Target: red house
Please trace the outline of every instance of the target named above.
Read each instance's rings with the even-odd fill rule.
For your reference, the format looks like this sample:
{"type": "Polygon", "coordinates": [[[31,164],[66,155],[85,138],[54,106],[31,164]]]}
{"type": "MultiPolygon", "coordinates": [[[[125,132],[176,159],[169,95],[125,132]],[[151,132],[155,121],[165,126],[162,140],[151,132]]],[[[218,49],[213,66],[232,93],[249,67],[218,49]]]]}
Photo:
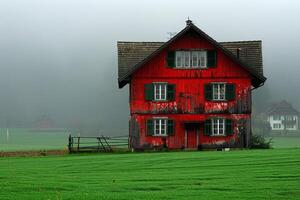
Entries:
{"type": "Polygon", "coordinates": [[[135,149],[167,148],[172,149],[200,149],[229,147],[234,148],[250,147],[251,127],[251,94],[254,89],[263,85],[266,79],[263,75],[261,41],[217,42],[193,24],[189,19],[185,28],[167,42],[118,42],[118,77],[119,89],[129,83],[130,121],[129,135],[131,147],[135,149]]]}

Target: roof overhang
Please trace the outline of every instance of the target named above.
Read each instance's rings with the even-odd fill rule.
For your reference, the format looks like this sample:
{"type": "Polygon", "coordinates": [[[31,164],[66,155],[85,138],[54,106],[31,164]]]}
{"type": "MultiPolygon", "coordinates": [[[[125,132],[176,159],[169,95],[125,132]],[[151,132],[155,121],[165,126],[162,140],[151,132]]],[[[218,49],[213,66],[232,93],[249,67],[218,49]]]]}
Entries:
{"type": "Polygon", "coordinates": [[[125,87],[124,86],[128,83],[130,83],[131,76],[138,68],[142,66],[148,62],[175,41],[189,31],[193,30],[212,44],[218,49],[219,49],[226,55],[231,58],[234,62],[238,64],[242,67],[251,75],[252,79],[252,85],[255,89],[263,85],[267,78],[260,74],[254,70],[246,63],[237,58],[235,55],[225,48],[220,44],[192,23],[191,23],[188,25],[181,31],[173,37],[168,41],[164,43],[161,47],[156,50],[144,59],[135,65],[126,73],[121,77],[118,78],[118,82],[119,88],[125,87]]]}

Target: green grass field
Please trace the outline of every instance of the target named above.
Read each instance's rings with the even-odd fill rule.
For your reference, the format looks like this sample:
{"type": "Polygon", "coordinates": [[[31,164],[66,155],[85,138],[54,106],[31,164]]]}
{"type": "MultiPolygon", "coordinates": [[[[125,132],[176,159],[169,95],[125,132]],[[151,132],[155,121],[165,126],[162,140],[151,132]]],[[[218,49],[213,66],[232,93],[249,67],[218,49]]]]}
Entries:
{"type": "Polygon", "coordinates": [[[273,137],[272,140],[273,141],[272,146],[274,148],[300,148],[300,137],[273,137]]]}
{"type": "Polygon", "coordinates": [[[95,154],[36,157],[23,157],[0,158],[0,199],[10,199],[14,200],[21,199],[47,199],[51,200],[64,199],[169,199],[276,199],[300,199],[300,149],[272,149],[270,150],[247,150],[224,152],[173,152],[157,153],[95,154]]]}
{"type": "MultiPolygon", "coordinates": [[[[66,149],[68,140],[68,136],[69,132],[67,131],[49,132],[33,132],[30,130],[24,129],[20,129],[14,128],[16,129],[9,129],[9,138],[7,139],[6,133],[6,129],[0,129],[0,151],[6,151],[41,150],[61,150],[66,149]]],[[[274,148],[300,148],[300,137],[273,137],[273,144],[272,144],[274,148]]]]}
{"type": "Polygon", "coordinates": [[[7,136],[6,129],[0,129],[0,151],[11,151],[34,150],[42,150],[47,149],[45,150],[58,149],[66,149],[68,140],[68,136],[69,132],[67,131],[45,132],[47,131],[41,132],[43,131],[36,132],[26,129],[9,129],[9,138],[7,138],[7,136]]]}

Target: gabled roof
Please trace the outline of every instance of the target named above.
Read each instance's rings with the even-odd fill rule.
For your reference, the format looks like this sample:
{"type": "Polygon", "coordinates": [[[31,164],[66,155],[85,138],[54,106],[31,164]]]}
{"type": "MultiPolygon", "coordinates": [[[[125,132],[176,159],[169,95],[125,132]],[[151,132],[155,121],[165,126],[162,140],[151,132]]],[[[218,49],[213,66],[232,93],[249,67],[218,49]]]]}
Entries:
{"type": "Polygon", "coordinates": [[[250,41],[228,42],[222,42],[218,43],[192,23],[189,23],[184,29],[168,41],[164,43],[165,42],[118,42],[118,76],[119,88],[121,88],[129,82],[131,74],[135,72],[138,68],[150,60],[164,49],[168,47],[170,44],[189,31],[194,30],[198,34],[203,37],[228,56],[235,62],[242,66],[247,71],[252,75],[252,85],[255,87],[259,87],[266,79],[263,75],[261,41],[250,41]],[[238,48],[242,50],[239,52],[239,59],[236,54],[238,48]]]}
{"type": "Polygon", "coordinates": [[[284,100],[279,103],[275,104],[271,107],[271,108],[268,113],[270,115],[299,115],[299,112],[295,109],[292,107],[293,106],[286,101],[284,100]]]}

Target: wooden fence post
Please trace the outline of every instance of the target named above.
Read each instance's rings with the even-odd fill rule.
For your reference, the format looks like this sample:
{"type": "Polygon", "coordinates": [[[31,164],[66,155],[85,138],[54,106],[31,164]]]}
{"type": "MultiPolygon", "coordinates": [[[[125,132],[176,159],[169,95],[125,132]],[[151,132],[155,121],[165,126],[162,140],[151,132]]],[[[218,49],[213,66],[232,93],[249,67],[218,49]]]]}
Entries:
{"type": "Polygon", "coordinates": [[[78,142],[77,146],[77,150],[79,153],[80,145],[80,136],[78,136],[78,139],[77,144],[78,142]]]}

